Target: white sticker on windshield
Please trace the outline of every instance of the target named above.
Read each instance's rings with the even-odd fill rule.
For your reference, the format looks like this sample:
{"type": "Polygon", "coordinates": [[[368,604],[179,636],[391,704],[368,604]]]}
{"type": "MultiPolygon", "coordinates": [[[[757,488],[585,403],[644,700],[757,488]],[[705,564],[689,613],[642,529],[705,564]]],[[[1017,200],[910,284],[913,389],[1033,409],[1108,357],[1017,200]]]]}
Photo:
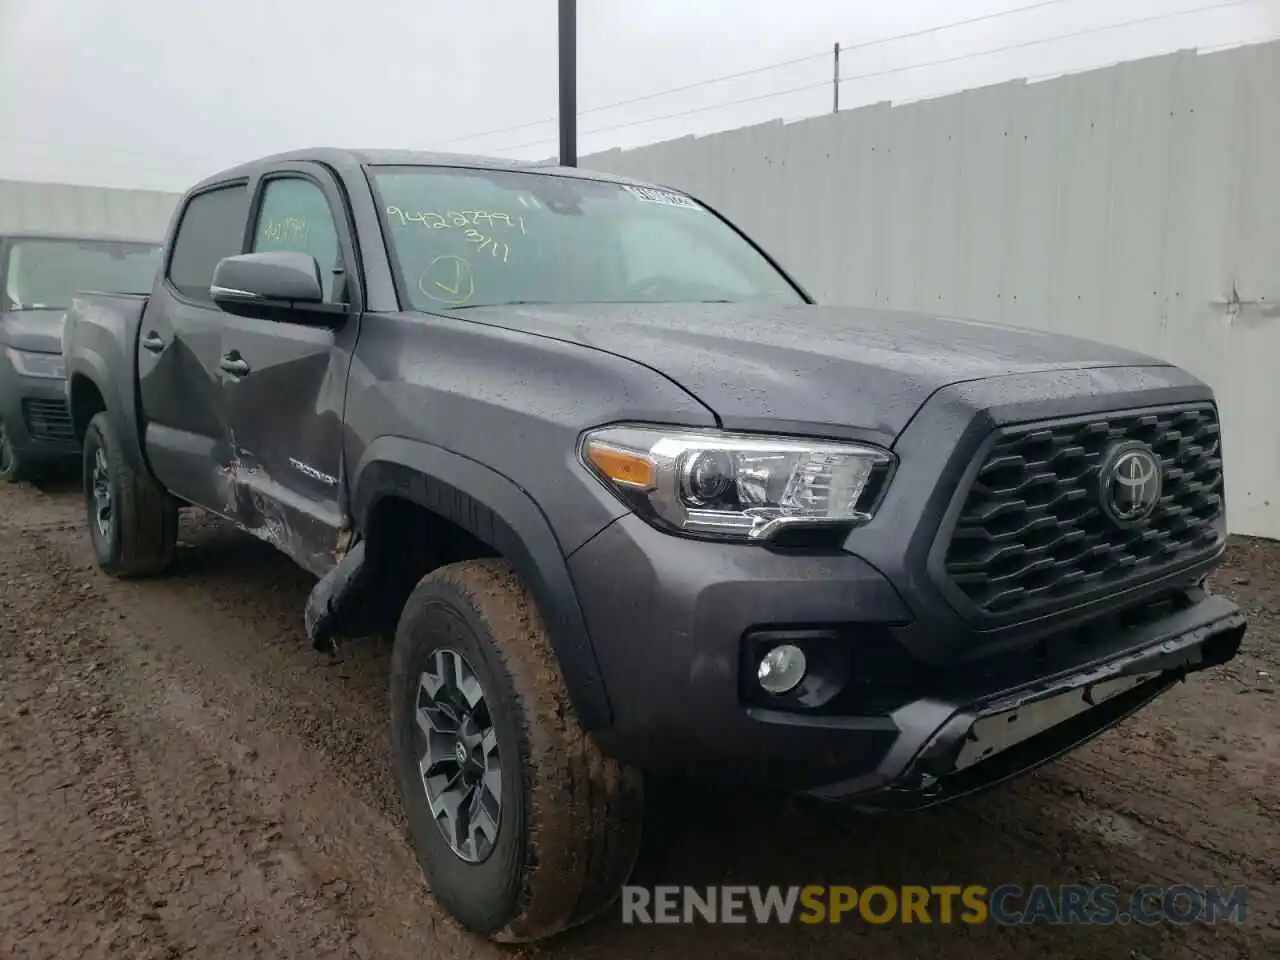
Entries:
{"type": "Polygon", "coordinates": [[[701,209],[698,203],[689,197],[672,191],[656,188],[627,185],[623,185],[624,189],[642,201],[693,209],[701,209]]]}

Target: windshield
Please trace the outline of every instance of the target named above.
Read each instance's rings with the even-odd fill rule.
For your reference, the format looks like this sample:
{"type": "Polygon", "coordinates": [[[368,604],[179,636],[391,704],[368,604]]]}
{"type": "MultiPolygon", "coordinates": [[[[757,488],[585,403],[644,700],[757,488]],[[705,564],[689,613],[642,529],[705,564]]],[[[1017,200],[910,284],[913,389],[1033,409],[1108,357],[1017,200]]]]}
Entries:
{"type": "Polygon", "coordinates": [[[16,240],[10,246],[5,281],[5,293],[11,309],[66,309],[77,292],[92,290],[110,293],[146,293],[151,290],[160,261],[160,244],[51,239],[16,240]]]}
{"type": "Polygon", "coordinates": [[[775,301],[785,303],[803,303],[801,295],[772,265],[731,227],[688,197],[671,191],[526,172],[423,167],[374,169],[373,178],[405,292],[412,307],[422,311],[516,303],[775,301]]]}

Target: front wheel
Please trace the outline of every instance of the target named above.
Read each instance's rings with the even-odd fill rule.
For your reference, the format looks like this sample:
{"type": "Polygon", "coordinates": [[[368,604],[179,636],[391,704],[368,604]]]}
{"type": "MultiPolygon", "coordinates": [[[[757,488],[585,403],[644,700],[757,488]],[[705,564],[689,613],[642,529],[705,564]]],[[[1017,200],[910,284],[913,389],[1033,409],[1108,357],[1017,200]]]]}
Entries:
{"type": "Polygon", "coordinates": [[[402,611],[392,655],[391,704],[393,760],[417,857],[434,897],[465,926],[496,941],[535,941],[593,918],[616,900],[636,860],[642,820],[642,782],[638,773],[604,756],[577,723],[543,622],[530,596],[506,560],[479,560],[444,566],[422,579],[402,611]]]}
{"type": "Polygon", "coordinates": [[[83,484],[90,537],[98,565],[106,573],[120,578],[150,576],[162,572],[172,560],[176,548],[178,517],[176,501],[147,474],[133,470],[124,457],[109,416],[104,412],[94,416],[87,428],[83,446],[83,484]]]}

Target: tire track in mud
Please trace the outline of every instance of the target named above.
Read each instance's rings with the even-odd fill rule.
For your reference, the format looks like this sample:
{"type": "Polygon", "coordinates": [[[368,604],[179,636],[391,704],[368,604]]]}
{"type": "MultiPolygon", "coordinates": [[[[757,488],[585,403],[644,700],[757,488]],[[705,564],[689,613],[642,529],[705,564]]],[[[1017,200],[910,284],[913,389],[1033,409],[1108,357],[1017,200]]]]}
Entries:
{"type": "Polygon", "coordinates": [[[148,853],[154,846],[115,705],[104,692],[114,666],[104,660],[105,650],[77,609],[84,596],[63,572],[47,570],[47,551],[27,537],[9,535],[0,565],[4,594],[0,601],[3,678],[0,682],[0,782],[7,786],[0,798],[0,957],[51,956],[67,951],[87,956],[109,956],[127,942],[139,957],[169,956],[176,947],[154,915],[149,898],[128,879],[146,872],[148,853]],[[36,625],[24,615],[33,603],[62,622],[56,632],[36,625]]]}
{"type": "MultiPolygon", "coordinates": [[[[413,871],[404,871],[396,889],[379,889],[358,866],[394,863],[404,846],[380,817],[370,825],[348,814],[365,806],[297,762],[296,750],[257,733],[251,747],[235,735],[238,710],[217,703],[218,683],[193,687],[166,670],[162,636],[149,635],[152,623],[101,592],[96,572],[67,563],[64,545],[47,541],[48,527],[16,536],[7,530],[0,577],[4,583],[3,704],[18,704],[2,732],[3,781],[11,787],[0,809],[0,957],[128,956],[287,957],[423,956],[454,940],[451,956],[471,956],[473,943],[458,932],[436,931],[413,871]]],[[[208,626],[177,619],[168,627],[203,638],[208,626]]]]}
{"type": "MultiPolygon", "coordinates": [[[[301,630],[300,607],[313,580],[269,547],[203,519],[184,518],[183,546],[172,574],[154,582],[114,582],[94,569],[81,528],[79,494],[0,489],[0,603],[0,774],[18,799],[0,800],[0,958],[117,954],[89,937],[102,927],[137,956],[482,957],[513,956],[461,932],[427,897],[407,841],[390,771],[386,725],[388,649],[382,641],[361,641],[335,662],[310,650],[301,630]],[[27,713],[10,710],[10,692],[22,696],[27,713]],[[79,730],[95,706],[98,732],[79,730]],[[75,800],[59,807],[49,799],[70,790],[75,800]],[[70,617],[77,632],[67,640],[60,618],[70,617]],[[95,807],[88,795],[120,798],[95,807]],[[68,884],[75,896],[56,904],[68,884]]],[[[1179,767],[1204,752],[1196,737],[1170,753],[1157,733],[1200,697],[1215,716],[1262,724],[1262,700],[1196,682],[1183,700],[1163,701],[1094,745],[1011,788],[912,817],[876,819],[747,793],[732,796],[733,816],[724,816],[725,791],[658,785],[636,883],[853,884],[1163,882],[1249,882],[1263,918],[1275,918],[1275,883],[1264,894],[1280,824],[1256,810],[1235,766],[1208,785],[1179,767]]],[[[1274,957],[1276,929],[1044,928],[870,926],[861,922],[821,928],[624,926],[612,915],[527,953],[569,958],[703,957],[880,956],[1107,958],[1274,957]]],[[[1254,792],[1274,804],[1280,784],[1263,782],[1254,792]]],[[[1211,747],[1235,757],[1237,737],[1211,747]]]]}

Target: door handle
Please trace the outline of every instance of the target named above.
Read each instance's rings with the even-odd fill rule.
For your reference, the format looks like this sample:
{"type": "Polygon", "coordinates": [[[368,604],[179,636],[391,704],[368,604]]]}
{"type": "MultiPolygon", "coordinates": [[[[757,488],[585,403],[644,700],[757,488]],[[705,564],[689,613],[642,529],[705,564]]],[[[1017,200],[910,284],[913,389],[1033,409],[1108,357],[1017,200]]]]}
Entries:
{"type": "Polygon", "coordinates": [[[142,346],[149,351],[153,353],[160,353],[165,347],[165,342],[158,334],[153,331],[148,331],[142,341],[142,346]]]}
{"type": "Polygon", "coordinates": [[[235,352],[226,354],[221,358],[220,367],[223,371],[233,376],[240,377],[246,376],[250,373],[251,369],[250,365],[235,352]]]}

